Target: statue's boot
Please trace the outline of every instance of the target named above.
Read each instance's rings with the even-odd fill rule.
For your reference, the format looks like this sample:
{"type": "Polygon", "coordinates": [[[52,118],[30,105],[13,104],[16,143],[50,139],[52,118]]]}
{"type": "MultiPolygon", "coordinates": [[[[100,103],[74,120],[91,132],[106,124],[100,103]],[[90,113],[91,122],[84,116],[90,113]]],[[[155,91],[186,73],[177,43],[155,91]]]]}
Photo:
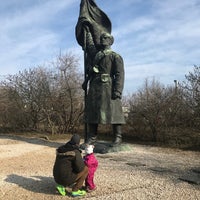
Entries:
{"type": "Polygon", "coordinates": [[[121,144],[122,142],[122,133],[121,124],[114,124],[112,126],[113,128],[113,132],[114,138],[113,142],[111,146],[117,146],[121,144]]]}
{"type": "Polygon", "coordinates": [[[97,132],[98,124],[89,124],[88,128],[89,128],[88,138],[86,143],[89,144],[95,144],[97,139],[97,132]]]}

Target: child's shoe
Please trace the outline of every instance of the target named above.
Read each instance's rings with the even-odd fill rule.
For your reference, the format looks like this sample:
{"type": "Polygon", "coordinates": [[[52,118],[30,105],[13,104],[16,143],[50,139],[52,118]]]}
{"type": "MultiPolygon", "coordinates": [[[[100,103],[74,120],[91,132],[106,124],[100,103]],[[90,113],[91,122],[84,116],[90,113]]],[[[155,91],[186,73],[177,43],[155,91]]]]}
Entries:
{"type": "Polygon", "coordinates": [[[79,190],[77,191],[72,191],[71,195],[74,197],[80,196],[84,196],[86,193],[87,192],[83,190],[79,190]]]}
{"type": "Polygon", "coordinates": [[[67,195],[66,194],[66,191],[64,186],[60,185],[57,185],[56,188],[59,193],[63,196],[67,195]]]}
{"type": "Polygon", "coordinates": [[[92,189],[88,189],[90,188],[88,186],[86,190],[88,193],[95,191],[96,189],[96,187],[92,189]]]}

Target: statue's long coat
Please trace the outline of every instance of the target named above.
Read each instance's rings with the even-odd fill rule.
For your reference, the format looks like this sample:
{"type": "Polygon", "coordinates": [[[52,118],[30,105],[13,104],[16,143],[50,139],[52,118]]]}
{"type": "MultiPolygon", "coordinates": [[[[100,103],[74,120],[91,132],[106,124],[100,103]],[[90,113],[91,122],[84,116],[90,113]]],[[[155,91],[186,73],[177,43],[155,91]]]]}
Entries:
{"type": "Polygon", "coordinates": [[[96,73],[92,70],[90,70],[90,80],[89,89],[86,101],[86,123],[111,124],[125,124],[124,115],[122,109],[121,99],[118,98],[114,100],[112,98],[112,94],[115,92],[122,94],[124,83],[124,66],[122,57],[116,53],[111,50],[103,50],[105,51],[98,52],[95,58],[94,65],[100,72],[96,73]]]}

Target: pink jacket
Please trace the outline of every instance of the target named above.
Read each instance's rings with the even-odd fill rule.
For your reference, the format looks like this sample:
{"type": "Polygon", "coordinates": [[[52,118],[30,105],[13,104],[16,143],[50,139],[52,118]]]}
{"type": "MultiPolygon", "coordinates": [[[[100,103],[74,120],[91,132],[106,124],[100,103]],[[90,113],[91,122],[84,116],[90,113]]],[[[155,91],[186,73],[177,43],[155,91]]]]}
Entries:
{"type": "Polygon", "coordinates": [[[89,171],[89,173],[94,173],[96,170],[98,166],[98,162],[94,154],[95,153],[90,153],[92,154],[88,154],[84,156],[84,162],[87,167],[88,167],[89,171]]]}

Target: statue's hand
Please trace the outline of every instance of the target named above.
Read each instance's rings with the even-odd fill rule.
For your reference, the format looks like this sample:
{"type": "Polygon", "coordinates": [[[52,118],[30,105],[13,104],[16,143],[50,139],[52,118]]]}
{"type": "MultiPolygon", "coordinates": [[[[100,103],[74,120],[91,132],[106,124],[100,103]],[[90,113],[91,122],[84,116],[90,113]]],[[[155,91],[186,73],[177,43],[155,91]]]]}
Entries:
{"type": "Polygon", "coordinates": [[[88,25],[85,24],[84,26],[84,30],[88,33],[90,32],[90,30],[88,26],[88,25]]]}
{"type": "Polygon", "coordinates": [[[87,81],[84,81],[82,85],[82,89],[86,91],[87,89],[87,81]]]}
{"type": "Polygon", "coordinates": [[[121,93],[117,91],[114,91],[112,94],[112,99],[115,100],[117,99],[121,99],[121,93]]]}

